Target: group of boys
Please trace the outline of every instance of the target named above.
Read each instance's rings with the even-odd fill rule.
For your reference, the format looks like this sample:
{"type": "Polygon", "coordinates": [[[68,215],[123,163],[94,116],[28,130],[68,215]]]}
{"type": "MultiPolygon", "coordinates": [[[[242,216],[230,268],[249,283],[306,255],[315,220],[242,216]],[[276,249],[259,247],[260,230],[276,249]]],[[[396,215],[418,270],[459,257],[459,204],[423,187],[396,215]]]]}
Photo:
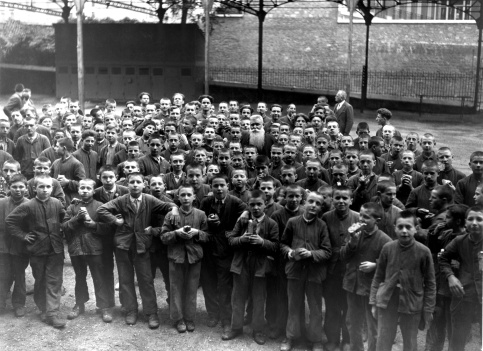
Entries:
{"type": "MultiPolygon", "coordinates": [[[[139,94],[139,104],[129,100],[120,117],[116,113],[116,101],[108,99],[104,108],[95,108],[84,116],[77,103],[63,97],[55,110],[45,105],[41,119],[32,114],[36,109],[12,110],[9,118],[0,119],[0,156],[2,163],[0,214],[0,309],[4,310],[9,292],[16,317],[24,316],[26,297],[25,271],[30,263],[35,281],[34,296],[41,320],[59,329],[67,324],[59,314],[63,275],[65,241],[75,275],[75,305],[67,317],[72,320],[85,313],[89,296],[87,280],[88,268],[93,281],[97,309],[105,323],[112,322],[115,303],[114,262],[119,275],[119,299],[126,324],[137,324],[138,308],[135,285],[137,279],[144,314],[151,330],[160,327],[154,278],[159,267],[167,292],[170,316],[179,333],[195,331],[197,289],[201,284],[210,328],[222,324],[222,340],[231,340],[242,334],[244,325],[250,323],[254,340],[261,345],[282,335],[281,351],[288,351],[304,336],[316,350],[364,350],[364,338],[370,351],[391,350],[399,323],[405,350],[417,350],[417,329],[427,327],[426,350],[441,350],[447,336],[450,350],[463,350],[476,312],[481,310],[481,258],[483,231],[483,150],[470,155],[470,176],[452,168],[452,150],[446,146],[437,149],[434,135],[410,132],[404,139],[390,122],[392,115],[388,109],[378,109],[376,121],[381,127],[372,137],[367,122],[357,124],[355,139],[339,129],[338,115],[328,108],[327,99],[321,96],[308,115],[298,113],[292,103],[284,117],[282,106],[257,103],[257,113],[247,104],[239,105],[237,101],[221,102],[216,113],[212,96],[204,95],[186,105],[182,93],[153,104],[148,93],[139,94]],[[306,300],[309,312],[307,326],[305,316],[306,300]]],[[[344,99],[344,92],[338,92],[338,107],[344,99]]]]}

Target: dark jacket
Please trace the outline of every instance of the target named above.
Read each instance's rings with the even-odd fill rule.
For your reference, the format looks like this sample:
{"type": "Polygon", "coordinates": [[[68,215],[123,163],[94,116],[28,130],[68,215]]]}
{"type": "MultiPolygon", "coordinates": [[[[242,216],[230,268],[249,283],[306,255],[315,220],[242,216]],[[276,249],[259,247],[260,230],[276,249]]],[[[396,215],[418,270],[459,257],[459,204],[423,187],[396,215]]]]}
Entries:
{"type": "Polygon", "coordinates": [[[240,219],[235,225],[234,230],[226,233],[229,243],[234,251],[234,255],[231,266],[230,271],[236,274],[240,274],[248,257],[256,260],[254,277],[265,277],[266,274],[274,270],[273,261],[274,263],[274,256],[278,250],[279,243],[278,234],[278,225],[271,219],[265,215],[261,222],[257,226],[256,232],[263,240],[263,245],[253,245],[240,242],[240,237],[245,234],[248,228],[249,220],[245,218],[240,219]]]}
{"type": "Polygon", "coordinates": [[[0,199],[0,254],[25,254],[25,242],[19,240],[9,235],[6,223],[6,219],[9,214],[19,205],[23,203],[28,202],[28,199],[24,198],[18,203],[15,203],[11,197],[10,197],[0,199]]]}
{"type": "Polygon", "coordinates": [[[340,134],[341,133],[344,135],[349,135],[353,125],[354,121],[354,117],[353,108],[348,102],[344,101],[344,102],[340,108],[338,108],[338,102],[334,108],[335,116],[339,125],[340,134]]]}
{"type": "Polygon", "coordinates": [[[33,173],[34,160],[40,155],[40,153],[51,146],[49,139],[43,135],[37,133],[37,136],[33,142],[29,141],[26,134],[18,139],[15,150],[14,157],[21,165],[21,172],[27,177],[31,177],[33,173]]]}
{"type": "Polygon", "coordinates": [[[170,165],[164,158],[160,157],[160,161],[155,160],[151,155],[146,155],[138,159],[140,169],[140,173],[144,175],[144,176],[153,175],[166,174],[170,168],[170,165]]]}
{"type": "MultiPolygon", "coordinates": [[[[66,206],[66,201],[64,192],[60,184],[56,179],[52,178],[53,186],[52,190],[51,197],[58,199],[62,204],[65,209],[66,206]]],[[[35,198],[36,194],[34,183],[35,183],[34,178],[31,178],[27,183],[27,187],[29,194],[29,198],[31,199],[35,198]]]]}
{"type": "Polygon", "coordinates": [[[398,240],[387,243],[384,247],[381,252],[372,283],[369,303],[380,308],[387,308],[388,303],[396,288],[399,288],[399,303],[398,312],[408,314],[416,314],[421,312],[432,313],[435,307],[436,295],[436,286],[433,261],[431,257],[430,250],[421,243],[414,241],[410,245],[403,247],[398,240]]]}
{"type": "MultiPolygon", "coordinates": [[[[94,199],[104,204],[105,203],[109,202],[111,200],[106,190],[101,186],[101,187],[96,188],[94,192],[94,199]]],[[[116,184],[116,188],[114,194],[113,199],[115,199],[119,197],[124,195],[129,194],[129,192],[128,188],[121,185],[116,184]]]]}
{"type": "Polygon", "coordinates": [[[326,277],[327,266],[332,253],[328,231],[326,223],[317,217],[308,223],[301,215],[289,220],[282,236],[281,243],[281,250],[284,256],[288,258],[288,253],[292,250],[300,248],[304,248],[312,252],[312,257],[296,261],[292,258],[287,261],[285,268],[287,279],[300,279],[303,275],[303,270],[308,270],[308,281],[321,284],[326,277]]]}
{"type": "Polygon", "coordinates": [[[84,165],[74,157],[72,156],[65,160],[61,159],[57,159],[52,165],[51,171],[53,178],[57,179],[59,175],[63,175],[69,180],[68,184],[63,187],[67,205],[70,205],[71,200],[74,198],[78,198],[78,191],[79,181],[86,178],[84,165]]]}
{"type": "Polygon", "coordinates": [[[93,180],[97,182],[97,174],[98,156],[97,152],[91,150],[91,151],[87,152],[81,147],[72,154],[75,158],[83,164],[85,172],[85,177],[93,180]]]}
{"type": "Polygon", "coordinates": [[[121,214],[124,220],[123,224],[116,228],[116,232],[114,238],[115,246],[120,249],[125,250],[129,250],[134,239],[135,240],[136,252],[143,253],[149,250],[152,242],[152,237],[156,228],[161,227],[162,223],[162,216],[165,216],[175,205],[171,203],[165,203],[148,194],[142,194],[142,201],[137,212],[135,210],[130,199],[130,194],[126,194],[111,201],[99,207],[97,211],[100,221],[105,223],[112,224],[116,221],[115,214],[121,214]],[[145,233],[145,228],[152,226],[151,232],[145,233]]]}
{"type": "Polygon", "coordinates": [[[63,253],[64,249],[63,244],[63,238],[60,230],[62,222],[66,213],[60,201],[52,197],[43,202],[35,198],[30,200],[20,205],[8,215],[6,220],[7,228],[10,234],[20,240],[24,240],[25,236],[29,233],[33,233],[36,237],[34,243],[26,245],[27,251],[34,256],[41,256],[48,255],[52,253],[63,253]]]}
{"type": "MultiPolygon", "coordinates": [[[[265,155],[269,157],[270,157],[271,153],[271,149],[272,145],[276,143],[276,142],[273,136],[266,131],[265,130],[264,140],[264,144],[262,148],[257,148],[258,154],[265,155]]],[[[244,147],[249,145],[250,143],[250,135],[248,134],[243,135],[242,133],[241,142],[242,146],[244,147]]]]}

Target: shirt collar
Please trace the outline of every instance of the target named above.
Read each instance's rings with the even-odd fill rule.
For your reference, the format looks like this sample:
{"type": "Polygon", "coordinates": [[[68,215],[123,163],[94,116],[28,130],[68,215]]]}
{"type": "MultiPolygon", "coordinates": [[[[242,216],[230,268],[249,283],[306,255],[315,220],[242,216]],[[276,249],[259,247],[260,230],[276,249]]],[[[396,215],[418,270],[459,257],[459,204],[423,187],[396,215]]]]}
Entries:
{"type": "Polygon", "coordinates": [[[258,223],[260,223],[264,220],[265,216],[265,215],[264,213],[261,217],[257,218],[253,218],[254,221],[258,223]]]}
{"type": "Polygon", "coordinates": [[[138,200],[140,201],[138,202],[142,202],[143,195],[142,194],[137,198],[133,198],[130,194],[130,199],[131,203],[133,203],[138,200]]]}
{"type": "Polygon", "coordinates": [[[302,217],[305,222],[309,224],[310,223],[311,223],[317,218],[316,216],[310,220],[305,217],[305,214],[303,214],[302,217]]]}

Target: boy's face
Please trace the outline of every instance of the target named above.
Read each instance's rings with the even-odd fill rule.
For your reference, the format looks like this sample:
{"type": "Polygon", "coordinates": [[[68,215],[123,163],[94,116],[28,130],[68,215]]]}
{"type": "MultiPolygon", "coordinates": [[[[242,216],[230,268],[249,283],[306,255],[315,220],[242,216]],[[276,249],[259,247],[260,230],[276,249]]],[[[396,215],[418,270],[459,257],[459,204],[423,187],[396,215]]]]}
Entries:
{"type": "Polygon", "coordinates": [[[229,146],[229,149],[233,152],[238,152],[242,150],[241,145],[240,143],[235,143],[231,142],[229,146]]]}
{"type": "Polygon", "coordinates": [[[45,163],[36,163],[34,166],[34,174],[35,176],[44,175],[49,175],[50,173],[50,168],[49,164],[45,163]]]}
{"type": "MultiPolygon", "coordinates": [[[[18,167],[12,164],[7,163],[3,165],[2,170],[2,174],[8,183],[9,182],[11,177],[14,175],[19,173],[18,167]]],[[[49,170],[50,172],[50,167],[49,170]]]]}
{"type": "Polygon", "coordinates": [[[187,176],[189,184],[193,186],[196,189],[200,187],[201,186],[202,178],[202,172],[201,170],[196,168],[197,169],[189,169],[187,173],[187,176]]]}
{"type": "Polygon", "coordinates": [[[377,124],[382,126],[386,125],[387,121],[385,117],[384,117],[379,114],[377,114],[376,119],[377,124]]]}
{"type": "Polygon", "coordinates": [[[95,131],[97,134],[97,139],[98,141],[102,141],[105,137],[105,129],[104,125],[96,125],[95,127],[95,131]]]}
{"type": "Polygon", "coordinates": [[[427,137],[423,137],[420,143],[422,148],[424,152],[429,152],[433,151],[435,144],[434,138],[430,137],[426,138],[427,137]]]}
{"type": "Polygon", "coordinates": [[[235,168],[243,168],[244,164],[243,157],[240,155],[236,156],[233,156],[232,159],[232,166],[235,168]]]}
{"type": "Polygon", "coordinates": [[[290,210],[294,210],[298,208],[301,202],[303,195],[302,197],[302,192],[301,190],[297,190],[287,189],[285,196],[286,204],[286,205],[290,210]]]}
{"type": "Polygon", "coordinates": [[[25,128],[26,126],[28,136],[31,137],[33,137],[35,134],[37,128],[36,127],[35,121],[31,119],[32,120],[27,120],[24,124],[25,128]]]}
{"type": "Polygon", "coordinates": [[[424,182],[425,182],[427,186],[435,186],[436,184],[437,179],[439,171],[437,167],[424,167],[423,165],[422,171],[424,182]]]}
{"type": "Polygon", "coordinates": [[[95,144],[95,140],[94,136],[88,136],[90,137],[86,137],[83,141],[83,147],[86,151],[90,151],[94,145],[95,144]]]}
{"type": "Polygon", "coordinates": [[[386,208],[392,206],[396,197],[396,187],[388,187],[384,192],[380,193],[379,194],[382,205],[386,208]]]}
{"type": "Polygon", "coordinates": [[[14,121],[14,124],[19,125],[21,125],[23,121],[23,117],[19,111],[15,111],[17,112],[12,112],[11,116],[13,121],[14,121]]]}
{"type": "Polygon", "coordinates": [[[228,112],[228,104],[226,103],[221,103],[220,102],[219,107],[218,111],[221,113],[224,113],[228,112]]]}
{"type": "Polygon", "coordinates": [[[312,124],[316,129],[320,129],[318,128],[322,127],[323,122],[321,118],[317,116],[314,116],[312,120],[312,124]]]}
{"type": "MultiPolygon", "coordinates": [[[[44,119],[41,124],[43,126],[49,129],[51,129],[53,122],[52,124],[52,119],[50,118],[44,118],[44,119]]],[[[88,129],[87,127],[86,129],[88,129]]]]}
{"type": "Polygon", "coordinates": [[[407,169],[412,169],[415,161],[412,153],[405,153],[403,152],[401,159],[402,159],[403,167],[405,167],[407,169]]]}
{"type": "Polygon", "coordinates": [[[327,127],[329,135],[333,136],[337,136],[338,135],[340,131],[339,132],[339,127],[337,122],[329,122],[327,125],[327,127]]]}
{"type": "Polygon", "coordinates": [[[256,172],[258,177],[261,178],[265,176],[269,175],[269,166],[267,165],[258,165],[260,166],[255,166],[256,172]]]}
{"type": "Polygon", "coordinates": [[[483,172],[483,156],[474,156],[471,160],[469,164],[469,165],[472,170],[473,174],[477,175],[481,175],[483,172]]]}
{"type": "Polygon", "coordinates": [[[252,148],[246,148],[244,152],[245,161],[250,165],[253,164],[254,161],[257,156],[257,152],[256,149],[252,148]]]}
{"type": "Polygon", "coordinates": [[[367,174],[371,173],[375,163],[373,157],[369,155],[362,155],[360,156],[360,160],[359,162],[361,170],[366,174],[367,174]]]}
{"type": "Polygon", "coordinates": [[[90,181],[85,181],[81,180],[79,183],[79,187],[78,192],[80,196],[83,201],[86,201],[93,197],[94,193],[94,188],[90,181]]]}
{"type": "Polygon", "coordinates": [[[103,186],[109,189],[111,189],[113,185],[114,185],[116,180],[116,176],[114,172],[110,171],[104,171],[101,175],[101,179],[100,179],[103,186]]]}
{"type": "Polygon", "coordinates": [[[151,125],[148,125],[144,127],[143,136],[145,137],[149,137],[155,130],[155,126],[154,126],[150,124],[151,125]]]}
{"type": "Polygon", "coordinates": [[[224,147],[224,143],[221,141],[215,141],[213,145],[213,149],[218,150],[216,151],[220,151],[224,147]]]}
{"type": "Polygon", "coordinates": [[[357,153],[352,151],[346,153],[346,157],[345,157],[348,164],[351,168],[351,169],[354,168],[358,165],[359,161],[359,157],[357,153]]]}
{"type": "Polygon", "coordinates": [[[306,174],[308,179],[315,180],[317,179],[320,173],[320,165],[317,163],[308,161],[306,165],[306,174]]]}
{"type": "Polygon", "coordinates": [[[315,132],[314,128],[306,128],[304,132],[305,140],[306,138],[307,142],[312,143],[314,141],[315,137],[315,132]]]}
{"type": "Polygon", "coordinates": [[[154,176],[156,177],[152,177],[149,184],[151,191],[154,196],[159,196],[163,194],[165,190],[165,185],[163,179],[160,177],[158,177],[154,176]]]}
{"type": "Polygon", "coordinates": [[[171,165],[173,169],[173,171],[177,172],[181,172],[182,171],[185,164],[185,162],[184,157],[180,155],[175,155],[177,156],[171,156],[171,165]]]}
{"type": "Polygon", "coordinates": [[[232,112],[237,112],[239,108],[238,103],[239,102],[234,101],[230,101],[229,104],[229,110],[232,112]]]}
{"type": "Polygon", "coordinates": [[[280,132],[278,127],[271,127],[270,129],[270,133],[275,139],[276,140],[277,140],[280,132]]]}
{"type": "Polygon", "coordinates": [[[191,140],[193,148],[197,148],[201,146],[203,141],[203,139],[201,135],[192,135],[191,140]]]}
{"type": "Polygon", "coordinates": [[[126,176],[127,175],[131,173],[139,172],[139,168],[137,164],[133,162],[125,161],[124,163],[123,170],[126,176]]]}
{"type": "MultiPolygon", "coordinates": [[[[303,129],[307,123],[305,119],[302,117],[298,117],[295,122],[295,127],[300,127],[303,131],[303,129]]],[[[295,133],[295,128],[294,131],[295,133]]]]}
{"type": "Polygon", "coordinates": [[[230,122],[232,125],[235,124],[239,124],[240,122],[240,116],[237,114],[232,114],[229,116],[230,122]]]}
{"type": "Polygon", "coordinates": [[[195,162],[197,162],[199,164],[205,165],[207,160],[207,157],[205,152],[200,151],[196,151],[194,157],[195,162]]]}
{"type": "Polygon", "coordinates": [[[359,129],[358,129],[356,133],[357,133],[358,136],[360,136],[360,134],[365,133],[369,134],[369,132],[370,134],[369,129],[363,128],[359,129]]]}
{"type": "Polygon", "coordinates": [[[278,141],[281,145],[287,145],[289,142],[289,136],[286,134],[279,134],[278,141]]]}
{"type": "Polygon", "coordinates": [[[145,186],[144,181],[142,176],[136,176],[130,177],[128,181],[128,187],[131,195],[140,195],[145,186]]]}
{"type": "Polygon", "coordinates": [[[284,149],[284,159],[290,163],[294,162],[296,154],[296,149],[295,147],[287,146],[284,149]]]}
{"type": "Polygon", "coordinates": [[[168,111],[171,105],[170,100],[168,99],[163,99],[159,101],[161,102],[160,103],[161,111],[163,111],[165,114],[168,111]]]}
{"type": "Polygon", "coordinates": [[[213,152],[211,152],[207,151],[206,154],[206,163],[208,164],[213,162],[213,152]]]}
{"type": "Polygon", "coordinates": [[[265,193],[267,202],[271,200],[273,197],[275,193],[275,186],[274,188],[273,182],[261,182],[260,186],[260,190],[264,192],[265,193]]]}
{"type": "Polygon", "coordinates": [[[368,148],[368,138],[360,138],[358,144],[359,142],[359,148],[362,152],[362,150],[367,150],[368,148]]]}
{"type": "Polygon", "coordinates": [[[213,175],[218,174],[220,173],[218,165],[211,165],[209,166],[208,167],[206,171],[208,176],[209,175],[213,175]]]}
{"type": "Polygon", "coordinates": [[[282,160],[283,151],[282,148],[274,147],[272,147],[271,154],[271,161],[276,164],[280,163],[282,160]]]}
{"type": "Polygon", "coordinates": [[[71,116],[71,115],[67,117],[66,117],[64,122],[65,128],[66,126],[68,130],[72,125],[73,124],[77,121],[76,120],[75,116],[71,116]]]}
{"type": "Polygon", "coordinates": [[[185,132],[189,134],[193,132],[194,128],[190,121],[185,119],[184,121],[183,119],[183,128],[185,132]]]}
{"type": "Polygon", "coordinates": [[[418,141],[418,137],[414,134],[410,134],[408,135],[407,135],[406,139],[405,139],[407,147],[410,150],[415,150],[417,146],[418,141]]]}
{"type": "Polygon", "coordinates": [[[180,143],[179,136],[175,134],[170,134],[168,137],[168,142],[170,150],[177,150],[179,146],[180,143]]]}
{"type": "Polygon", "coordinates": [[[235,187],[240,189],[244,187],[246,185],[247,181],[247,177],[244,171],[234,171],[233,174],[232,179],[232,183],[235,187]]]}
{"type": "Polygon", "coordinates": [[[232,140],[240,140],[241,136],[241,131],[240,127],[232,127],[230,133],[232,137],[232,140]]]}
{"type": "Polygon", "coordinates": [[[449,169],[452,165],[453,156],[452,155],[450,150],[441,150],[443,151],[438,151],[438,155],[437,153],[439,163],[440,163],[445,166],[444,167],[445,169],[449,169]]]}
{"type": "Polygon", "coordinates": [[[85,116],[82,121],[82,125],[85,130],[90,129],[92,128],[93,122],[92,117],[85,116]]]}
{"type": "Polygon", "coordinates": [[[479,206],[483,206],[483,188],[479,187],[477,187],[475,191],[475,193],[474,197],[473,197],[475,201],[475,205],[479,206]]]}
{"type": "Polygon", "coordinates": [[[333,166],[337,164],[342,164],[343,159],[342,158],[342,154],[339,152],[331,152],[329,156],[330,166],[333,166]]]}
{"type": "Polygon", "coordinates": [[[79,140],[80,140],[82,134],[81,127],[79,126],[74,126],[76,127],[72,127],[70,133],[73,141],[75,142],[79,140]]]}
{"type": "Polygon", "coordinates": [[[22,182],[15,182],[11,184],[9,189],[10,189],[11,196],[16,200],[23,198],[27,192],[27,188],[25,184],[22,182]]]}
{"type": "Polygon", "coordinates": [[[281,125],[279,129],[280,129],[280,134],[285,133],[285,134],[289,134],[290,132],[290,127],[287,125],[281,125]]]}
{"type": "Polygon", "coordinates": [[[321,195],[323,199],[322,210],[324,213],[331,209],[332,203],[333,201],[332,194],[331,190],[327,189],[321,192],[321,195]]]}
{"type": "Polygon", "coordinates": [[[467,216],[465,222],[466,231],[470,234],[472,234],[480,238],[483,236],[483,212],[470,211],[467,216]]]}
{"type": "Polygon", "coordinates": [[[394,140],[396,139],[391,139],[390,148],[391,146],[391,151],[393,155],[399,155],[404,149],[404,145],[402,141],[394,140]]]}
{"type": "Polygon", "coordinates": [[[165,129],[165,134],[167,135],[171,134],[175,134],[176,132],[176,127],[171,125],[167,125],[169,126],[165,126],[164,131],[165,129]]]}
{"type": "Polygon", "coordinates": [[[354,146],[354,144],[352,138],[349,136],[343,136],[341,139],[341,146],[344,148],[346,148],[354,146]]]}
{"type": "Polygon", "coordinates": [[[349,207],[352,203],[352,199],[350,194],[349,191],[342,191],[336,190],[334,193],[333,197],[333,201],[335,208],[338,212],[345,212],[349,210],[349,207]]]}
{"type": "Polygon", "coordinates": [[[132,120],[128,119],[127,119],[122,122],[122,130],[125,131],[134,130],[134,126],[132,120]]]}
{"type": "Polygon", "coordinates": [[[263,115],[267,110],[267,107],[265,103],[258,103],[257,108],[257,112],[263,115]]]}
{"type": "Polygon", "coordinates": [[[219,121],[218,120],[216,117],[210,117],[208,121],[208,125],[206,125],[210,128],[213,128],[215,130],[219,129],[218,128],[219,121]]]}
{"type": "Polygon", "coordinates": [[[306,147],[303,149],[302,158],[305,160],[307,160],[315,157],[315,152],[314,148],[310,147],[306,147]]]}
{"type": "Polygon", "coordinates": [[[430,208],[436,211],[438,211],[442,209],[445,203],[443,198],[441,198],[440,193],[436,190],[432,190],[430,196],[429,202],[430,208]]]}
{"type": "Polygon", "coordinates": [[[305,213],[306,217],[313,218],[317,216],[322,211],[323,203],[323,197],[315,193],[310,193],[307,199],[305,206],[305,213]]]}
{"type": "Polygon", "coordinates": [[[300,138],[296,138],[301,142],[301,139],[300,139],[303,134],[303,128],[299,127],[295,127],[293,130],[293,133],[291,137],[290,136],[290,141],[293,142],[292,137],[298,136],[300,138]]]}
{"type": "Polygon", "coordinates": [[[249,210],[253,217],[258,218],[263,216],[265,208],[265,202],[262,197],[258,197],[256,198],[250,198],[248,202],[248,206],[249,210]]]}
{"type": "Polygon", "coordinates": [[[109,141],[107,142],[114,143],[117,139],[117,131],[116,133],[115,129],[110,129],[106,131],[106,139],[109,141]]]}
{"type": "Polygon", "coordinates": [[[39,179],[36,186],[36,191],[37,197],[41,200],[45,200],[49,198],[52,192],[53,185],[52,184],[52,179],[39,179]]]}
{"type": "Polygon", "coordinates": [[[178,124],[181,117],[180,109],[179,108],[175,108],[171,110],[170,115],[170,120],[174,121],[177,125],[178,124]]]}
{"type": "Polygon", "coordinates": [[[231,163],[230,154],[228,153],[219,153],[218,158],[218,165],[222,168],[227,168],[231,163]]]}
{"type": "Polygon", "coordinates": [[[317,139],[317,147],[319,151],[319,152],[324,153],[327,151],[328,147],[328,140],[322,137],[317,139]]]}
{"type": "Polygon", "coordinates": [[[345,184],[347,180],[347,169],[345,168],[339,168],[333,167],[332,170],[332,184],[339,186],[341,186],[345,184]]]}
{"type": "Polygon", "coordinates": [[[396,235],[401,244],[406,245],[410,244],[414,239],[414,237],[417,231],[413,218],[398,218],[396,222],[395,229],[396,235]]]}
{"type": "Polygon", "coordinates": [[[376,218],[374,211],[375,210],[369,209],[367,209],[362,207],[360,211],[360,222],[366,224],[365,232],[371,232],[374,228],[377,223],[380,219],[381,218],[376,218]]]}
{"type": "Polygon", "coordinates": [[[282,180],[282,184],[285,186],[292,184],[294,184],[297,178],[297,176],[294,170],[292,169],[288,170],[282,170],[281,176],[282,180]]]}
{"type": "Polygon", "coordinates": [[[149,144],[150,151],[152,156],[157,157],[161,152],[162,148],[162,144],[160,139],[155,138],[150,141],[149,144]]]}
{"type": "Polygon", "coordinates": [[[127,132],[123,132],[122,140],[123,138],[123,144],[127,147],[128,144],[135,139],[135,134],[133,132],[129,131],[127,132]]]}
{"type": "Polygon", "coordinates": [[[4,121],[0,122],[0,137],[6,137],[10,129],[10,125],[9,122],[5,122],[4,121]]]}
{"type": "Polygon", "coordinates": [[[222,200],[226,197],[228,190],[228,186],[225,180],[221,178],[218,178],[213,180],[212,185],[212,190],[216,199],[222,200]]]}
{"type": "Polygon", "coordinates": [[[215,137],[215,132],[213,128],[207,127],[206,126],[204,133],[204,139],[208,141],[210,141],[214,139],[215,137]]]}
{"type": "Polygon", "coordinates": [[[140,155],[140,150],[139,146],[135,145],[137,146],[129,146],[128,149],[128,159],[137,159],[140,155]]]}
{"type": "Polygon", "coordinates": [[[105,107],[106,107],[106,112],[111,112],[115,111],[116,107],[116,103],[107,103],[105,107]]]}
{"type": "Polygon", "coordinates": [[[195,198],[194,191],[190,188],[186,188],[182,187],[178,193],[178,197],[182,206],[186,208],[191,207],[195,198]]]}
{"type": "Polygon", "coordinates": [[[391,140],[391,139],[394,135],[395,131],[394,127],[391,125],[387,125],[383,127],[383,138],[387,141],[391,140]]]}

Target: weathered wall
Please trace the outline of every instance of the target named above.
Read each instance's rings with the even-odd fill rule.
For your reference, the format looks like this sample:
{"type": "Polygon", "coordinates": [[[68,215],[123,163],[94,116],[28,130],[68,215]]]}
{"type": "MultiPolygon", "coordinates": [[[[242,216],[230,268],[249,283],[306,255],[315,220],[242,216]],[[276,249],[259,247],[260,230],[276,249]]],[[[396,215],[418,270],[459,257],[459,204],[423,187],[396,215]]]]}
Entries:
{"type": "MultiPolygon", "coordinates": [[[[369,68],[375,70],[408,70],[461,72],[475,70],[476,62],[477,28],[474,23],[464,24],[436,23],[412,24],[382,24],[374,23],[370,28],[370,45],[369,68]]],[[[313,7],[317,4],[320,8],[302,8],[303,1],[283,6],[270,12],[264,23],[264,67],[271,68],[279,67],[288,68],[317,68],[336,69],[346,67],[348,28],[348,23],[337,23],[338,8],[332,3],[306,3],[305,6],[313,7]]],[[[257,67],[258,19],[254,16],[246,14],[241,18],[220,18],[212,34],[210,62],[212,66],[231,67],[257,67]]],[[[364,62],[366,26],[358,23],[354,24],[353,69],[361,69],[364,62]]]]}

